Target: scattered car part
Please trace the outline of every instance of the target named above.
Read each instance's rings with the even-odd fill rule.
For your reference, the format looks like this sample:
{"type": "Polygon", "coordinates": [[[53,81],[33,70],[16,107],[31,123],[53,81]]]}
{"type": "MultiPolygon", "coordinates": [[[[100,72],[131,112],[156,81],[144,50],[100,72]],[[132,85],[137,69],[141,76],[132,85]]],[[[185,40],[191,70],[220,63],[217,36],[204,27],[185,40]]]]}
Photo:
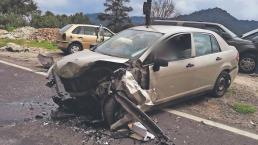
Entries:
{"type": "Polygon", "coordinates": [[[41,54],[40,52],[37,57],[40,63],[43,67],[43,68],[48,69],[54,64],[54,60],[53,57],[41,54]]]}
{"type": "Polygon", "coordinates": [[[133,131],[134,132],[136,133],[129,135],[132,137],[138,139],[136,140],[147,141],[152,140],[156,137],[153,134],[149,133],[145,127],[139,122],[134,122],[136,123],[132,123],[128,124],[129,129],[133,131]]]}

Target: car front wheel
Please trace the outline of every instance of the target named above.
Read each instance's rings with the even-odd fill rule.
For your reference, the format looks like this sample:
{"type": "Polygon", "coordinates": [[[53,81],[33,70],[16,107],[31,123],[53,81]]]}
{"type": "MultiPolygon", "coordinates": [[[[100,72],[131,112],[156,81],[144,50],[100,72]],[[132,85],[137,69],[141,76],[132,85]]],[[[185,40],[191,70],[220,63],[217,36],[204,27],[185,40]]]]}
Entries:
{"type": "Polygon", "coordinates": [[[256,66],[256,56],[254,54],[246,53],[248,54],[243,54],[245,55],[241,56],[239,63],[239,67],[241,72],[246,73],[252,73],[254,70],[256,66]]]}
{"type": "Polygon", "coordinates": [[[231,81],[229,73],[225,71],[223,71],[219,76],[216,81],[215,85],[212,91],[212,95],[215,97],[221,97],[225,94],[231,83],[231,81]]]}

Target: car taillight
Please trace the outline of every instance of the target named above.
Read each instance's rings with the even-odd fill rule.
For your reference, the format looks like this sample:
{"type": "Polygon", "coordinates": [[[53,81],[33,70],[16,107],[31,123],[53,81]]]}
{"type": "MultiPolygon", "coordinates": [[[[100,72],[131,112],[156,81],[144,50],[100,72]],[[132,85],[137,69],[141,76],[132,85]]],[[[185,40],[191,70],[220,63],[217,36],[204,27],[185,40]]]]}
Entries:
{"type": "Polygon", "coordinates": [[[239,58],[239,52],[237,52],[236,59],[239,63],[240,56],[239,58]]]}
{"type": "Polygon", "coordinates": [[[65,40],[66,40],[66,36],[65,32],[62,36],[62,39],[65,40]]]}

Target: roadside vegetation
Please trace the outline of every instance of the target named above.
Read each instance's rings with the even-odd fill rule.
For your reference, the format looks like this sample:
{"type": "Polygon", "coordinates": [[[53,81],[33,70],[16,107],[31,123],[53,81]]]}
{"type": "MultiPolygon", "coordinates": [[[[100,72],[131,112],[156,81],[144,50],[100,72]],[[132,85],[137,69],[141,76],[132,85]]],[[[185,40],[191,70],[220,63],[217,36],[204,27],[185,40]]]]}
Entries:
{"type": "Polygon", "coordinates": [[[44,41],[46,40],[42,41],[31,40],[17,39],[0,39],[0,47],[6,46],[8,42],[9,43],[13,43],[26,47],[31,47],[42,48],[50,50],[54,50],[53,51],[58,49],[56,44],[54,42],[44,41]]]}
{"type": "Polygon", "coordinates": [[[237,103],[234,104],[233,107],[234,110],[239,113],[246,114],[252,114],[256,112],[256,107],[251,105],[237,102],[237,103]]]}

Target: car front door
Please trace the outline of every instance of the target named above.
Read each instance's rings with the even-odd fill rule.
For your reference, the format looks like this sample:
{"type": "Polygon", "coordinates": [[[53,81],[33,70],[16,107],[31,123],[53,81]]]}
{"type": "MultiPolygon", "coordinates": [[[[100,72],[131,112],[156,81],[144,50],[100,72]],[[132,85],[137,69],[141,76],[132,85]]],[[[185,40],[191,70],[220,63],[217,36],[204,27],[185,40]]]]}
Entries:
{"type": "Polygon", "coordinates": [[[169,38],[161,48],[157,49],[157,53],[155,50],[155,59],[164,59],[168,61],[168,67],[161,67],[158,71],[152,68],[154,67],[150,65],[150,84],[151,88],[155,91],[156,95],[152,99],[156,104],[161,103],[174,98],[178,97],[183,96],[191,92],[195,89],[193,85],[193,75],[192,77],[194,67],[192,55],[192,36],[189,32],[185,34],[178,34],[169,38]]]}
{"type": "Polygon", "coordinates": [[[84,30],[83,34],[85,34],[81,37],[83,37],[83,47],[87,49],[90,48],[91,43],[92,44],[95,44],[97,42],[97,38],[96,29],[95,27],[85,26],[83,26],[83,32],[84,30]]]}

